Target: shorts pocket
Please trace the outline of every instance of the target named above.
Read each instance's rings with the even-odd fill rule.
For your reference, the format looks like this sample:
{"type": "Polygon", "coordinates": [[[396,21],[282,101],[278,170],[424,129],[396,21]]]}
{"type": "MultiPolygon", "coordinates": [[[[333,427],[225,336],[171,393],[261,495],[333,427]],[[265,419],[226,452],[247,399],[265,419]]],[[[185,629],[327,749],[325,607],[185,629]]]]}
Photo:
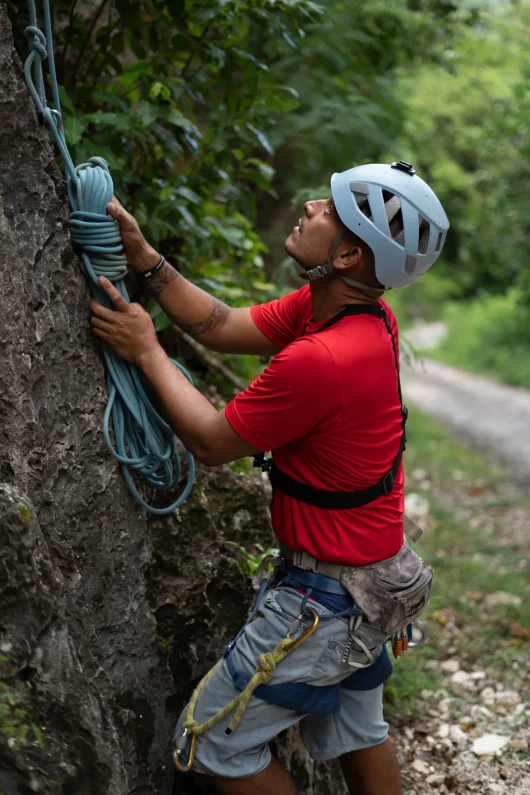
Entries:
{"type": "MultiPolygon", "coordinates": [[[[300,616],[304,596],[290,588],[277,588],[271,589],[266,592],[259,612],[263,613],[268,610],[283,618],[290,624],[300,616]]],[[[332,612],[319,603],[314,600],[309,599],[306,605],[317,611],[321,617],[332,615],[332,612]]],[[[307,627],[312,623],[312,618],[310,614],[304,613],[301,622],[302,626],[307,627]]]]}
{"type": "Polygon", "coordinates": [[[333,638],[329,638],[322,651],[315,663],[306,681],[310,683],[319,680],[325,682],[329,679],[335,679],[343,673],[347,675],[351,673],[351,669],[348,665],[343,663],[342,659],[346,648],[345,644],[333,638]]]}

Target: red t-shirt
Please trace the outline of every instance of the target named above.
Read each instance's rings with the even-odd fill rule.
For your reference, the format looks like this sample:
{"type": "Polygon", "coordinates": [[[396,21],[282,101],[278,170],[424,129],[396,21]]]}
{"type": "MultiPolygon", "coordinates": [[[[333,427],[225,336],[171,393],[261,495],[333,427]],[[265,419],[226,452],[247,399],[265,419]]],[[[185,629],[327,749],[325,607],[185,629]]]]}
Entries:
{"type": "MultiPolygon", "coordinates": [[[[382,319],[371,315],[349,316],[322,332],[315,333],[325,322],[313,322],[310,289],[308,285],[284,297],[252,308],[252,318],[262,333],[281,349],[269,366],[248,388],[226,406],[226,416],[235,433],[258,449],[273,452],[277,467],[293,478],[318,488],[337,491],[356,491],[375,484],[388,472],[398,451],[401,437],[401,415],[394,358],[390,335],[382,319]]],[[[392,491],[367,505],[357,509],[335,510],[314,507],[275,490],[272,503],[272,521],[277,536],[290,547],[325,561],[353,565],[362,565],[389,557],[398,551],[403,541],[404,475],[401,465],[392,491]]],[[[389,306],[382,299],[378,303],[387,313],[398,346],[398,334],[396,320],[389,306]]]]}

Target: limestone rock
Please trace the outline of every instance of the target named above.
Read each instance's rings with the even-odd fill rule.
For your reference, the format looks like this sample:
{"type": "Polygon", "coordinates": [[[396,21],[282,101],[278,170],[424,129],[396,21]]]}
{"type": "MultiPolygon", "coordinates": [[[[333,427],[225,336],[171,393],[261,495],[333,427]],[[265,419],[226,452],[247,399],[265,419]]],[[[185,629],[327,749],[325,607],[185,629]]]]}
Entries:
{"type": "Polygon", "coordinates": [[[499,754],[510,742],[510,737],[496,734],[485,734],[474,741],[471,750],[476,756],[499,754]]]}
{"type": "Polygon", "coordinates": [[[411,764],[412,769],[416,772],[422,775],[428,775],[430,772],[430,767],[427,762],[421,759],[415,759],[411,764]]]}
{"type": "Polygon", "coordinates": [[[521,697],[517,692],[508,690],[503,690],[495,693],[495,704],[508,707],[513,707],[519,704],[521,697]]]}
{"type": "Polygon", "coordinates": [[[504,591],[498,591],[487,595],[484,601],[486,608],[490,609],[494,609],[499,606],[510,606],[519,607],[522,603],[521,597],[504,591]]]}
{"type": "Polygon", "coordinates": [[[440,665],[440,670],[445,674],[449,675],[453,675],[460,670],[460,664],[459,660],[453,659],[443,661],[440,665]]]}
{"type": "Polygon", "coordinates": [[[449,736],[450,740],[454,743],[460,748],[466,748],[468,741],[468,735],[457,725],[451,725],[449,732],[449,736]]]}

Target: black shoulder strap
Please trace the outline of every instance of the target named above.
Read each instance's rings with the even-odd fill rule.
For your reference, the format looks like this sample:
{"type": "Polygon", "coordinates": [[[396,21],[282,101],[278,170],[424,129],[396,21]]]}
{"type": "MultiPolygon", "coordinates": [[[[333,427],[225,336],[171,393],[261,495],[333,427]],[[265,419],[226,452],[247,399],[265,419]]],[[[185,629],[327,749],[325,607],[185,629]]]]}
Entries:
{"type": "Polygon", "coordinates": [[[403,453],[406,447],[406,425],[408,410],[403,403],[397,349],[391,326],[385,311],[378,306],[348,305],[325,323],[316,333],[322,332],[347,316],[370,314],[383,320],[391,338],[397,377],[397,382],[402,418],[402,433],[398,451],[391,468],[379,482],[370,487],[352,492],[338,492],[315,488],[296,480],[280,470],[271,459],[266,459],[263,452],[254,456],[254,466],[269,472],[272,486],[294,498],[311,505],[329,509],[348,509],[361,507],[390,492],[401,463],[403,453]]]}

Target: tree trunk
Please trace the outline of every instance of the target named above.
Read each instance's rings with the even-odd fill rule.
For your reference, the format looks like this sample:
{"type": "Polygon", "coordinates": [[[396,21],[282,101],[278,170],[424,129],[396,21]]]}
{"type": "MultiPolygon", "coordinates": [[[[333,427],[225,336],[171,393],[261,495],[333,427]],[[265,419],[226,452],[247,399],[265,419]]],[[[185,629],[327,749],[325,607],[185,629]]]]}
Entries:
{"type": "MultiPolygon", "coordinates": [[[[97,345],[88,330],[88,290],[70,243],[65,185],[56,165],[48,133],[38,122],[23,79],[22,66],[14,48],[5,6],[0,5],[0,314],[2,341],[0,372],[0,791],[4,795],[71,795],[163,795],[201,792],[191,776],[174,776],[170,742],[175,721],[199,678],[212,666],[245,617],[251,593],[226,542],[228,538],[246,546],[271,541],[266,491],[260,478],[235,475],[226,466],[213,473],[199,472],[194,492],[183,507],[168,518],[148,517],[130,495],[119,468],[104,447],[101,425],[106,398],[104,372],[97,345]]],[[[326,765],[313,766],[293,732],[279,751],[308,795],[345,792],[326,765]]]]}

